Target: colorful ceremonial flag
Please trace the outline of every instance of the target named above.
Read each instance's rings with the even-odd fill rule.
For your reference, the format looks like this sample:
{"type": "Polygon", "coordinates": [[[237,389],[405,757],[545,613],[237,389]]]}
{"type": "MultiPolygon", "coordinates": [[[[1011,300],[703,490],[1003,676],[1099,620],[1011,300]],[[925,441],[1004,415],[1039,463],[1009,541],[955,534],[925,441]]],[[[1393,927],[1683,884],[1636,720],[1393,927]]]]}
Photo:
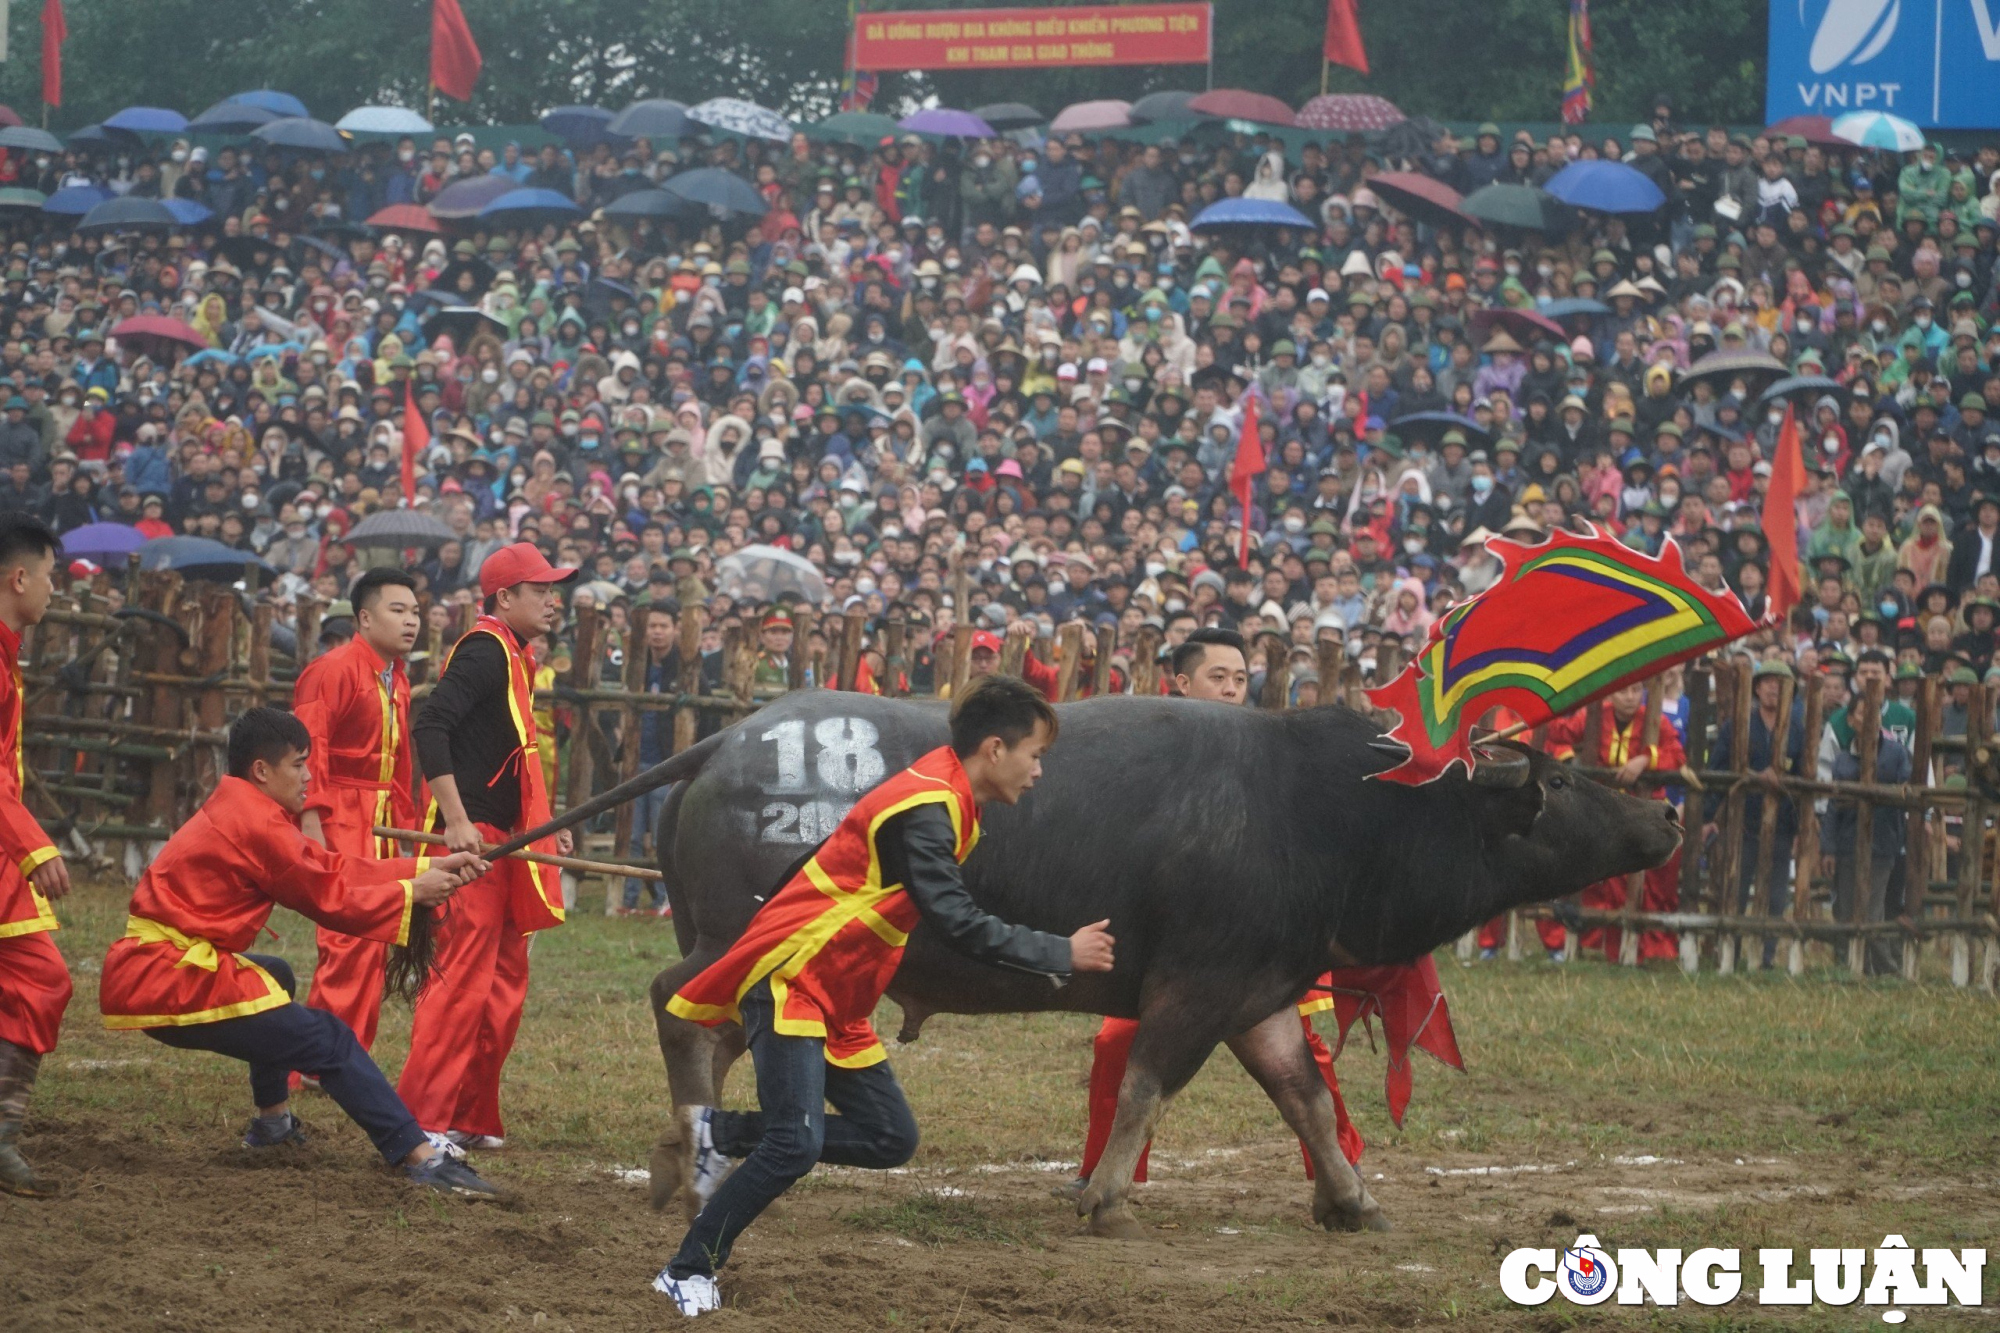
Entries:
{"type": "Polygon", "coordinates": [[[457,100],[470,101],[482,65],[482,58],[457,0],[433,0],[430,82],[440,91],[457,100]]]}
{"type": "Polygon", "coordinates": [[[1790,609],[1802,599],[1796,501],[1804,486],[1802,445],[1793,404],[1788,404],[1776,438],[1771,475],[1763,506],[1761,524],[1771,555],[1766,579],[1768,603],[1765,622],[1782,625],[1790,609]]]}
{"type": "Polygon", "coordinates": [[[401,480],[404,507],[410,507],[415,505],[416,460],[419,454],[428,450],[431,443],[431,435],[428,425],[414,400],[414,381],[405,381],[405,407],[402,433],[401,480]]]}
{"type": "Polygon", "coordinates": [[[42,99],[47,106],[58,107],[62,105],[62,78],[61,45],[68,35],[62,0],[45,0],[41,14],[42,42],[41,74],[42,78],[42,99]]]}
{"type": "Polygon", "coordinates": [[[1568,22],[1566,67],[1560,116],[1565,124],[1581,124],[1588,118],[1591,108],[1591,97],[1595,81],[1593,44],[1588,12],[1588,0],[1570,0],[1568,22]]]}
{"type": "Polygon", "coordinates": [[[1647,556],[1594,528],[1588,537],[1558,530],[1545,543],[1529,546],[1496,537],[1486,545],[1504,568],[1490,589],[1452,609],[1434,623],[1426,644],[1394,682],[1367,692],[1372,705],[1397,712],[1400,721],[1387,734],[1412,752],[1402,764],[1376,777],[1418,786],[1442,776],[1454,762],[1473,766],[1470,727],[1496,705],[1509,708],[1531,727],[1580,708],[1628,684],[1746,635],[1757,628],[1732,592],[1709,593],[1687,576],[1677,544],[1669,538],[1659,556],[1647,556]]]}
{"type": "Polygon", "coordinates": [[[863,111],[871,104],[879,85],[879,77],[875,72],[858,70],[856,66],[856,55],[858,44],[858,21],[860,10],[860,0],[848,0],[848,29],[839,108],[842,112],[863,111]]]}
{"type": "Polygon", "coordinates": [[[1239,566],[1246,566],[1250,541],[1252,496],[1256,478],[1265,471],[1266,465],[1260,434],[1257,401],[1254,396],[1245,395],[1241,430],[1230,473],[1230,488],[1241,509],[1241,527],[1237,557],[1239,566]]]}
{"type": "Polygon", "coordinates": [[[1357,0],[1329,0],[1323,54],[1326,61],[1354,69],[1365,75],[1370,72],[1358,22],[1357,0]]]}

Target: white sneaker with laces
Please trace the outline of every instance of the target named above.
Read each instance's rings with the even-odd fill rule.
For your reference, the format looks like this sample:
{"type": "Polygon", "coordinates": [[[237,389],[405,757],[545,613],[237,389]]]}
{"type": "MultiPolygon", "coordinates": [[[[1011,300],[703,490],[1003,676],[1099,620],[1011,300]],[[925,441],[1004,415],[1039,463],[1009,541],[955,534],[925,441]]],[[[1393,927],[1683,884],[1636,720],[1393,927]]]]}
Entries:
{"type": "Polygon", "coordinates": [[[457,1148],[489,1151],[498,1150],[504,1147],[505,1137],[470,1133],[456,1130],[447,1130],[442,1136],[457,1148]]]}
{"type": "Polygon", "coordinates": [[[449,1134],[436,1132],[425,1132],[425,1138],[435,1150],[451,1159],[463,1161],[466,1157],[465,1151],[449,1134]]]}
{"type": "Polygon", "coordinates": [[[682,1316],[691,1317],[720,1309],[721,1301],[716,1281],[712,1276],[699,1274],[677,1279],[671,1276],[668,1270],[663,1269],[653,1281],[653,1290],[669,1296],[682,1316]]]}
{"type": "Polygon", "coordinates": [[[715,1110],[709,1107],[690,1106],[683,1108],[684,1130],[689,1146],[687,1152],[689,1187],[697,1202],[697,1207],[705,1206],[729,1172],[734,1163],[714,1145],[712,1122],[715,1110]]]}

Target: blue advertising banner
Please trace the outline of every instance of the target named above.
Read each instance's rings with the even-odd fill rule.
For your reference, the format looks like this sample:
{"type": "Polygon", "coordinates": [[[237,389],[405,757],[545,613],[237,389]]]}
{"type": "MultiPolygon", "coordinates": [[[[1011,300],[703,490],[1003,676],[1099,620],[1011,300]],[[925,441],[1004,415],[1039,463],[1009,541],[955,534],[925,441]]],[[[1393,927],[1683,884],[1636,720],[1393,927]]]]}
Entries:
{"type": "Polygon", "coordinates": [[[1929,128],[2000,129],[2000,0],[1771,0],[1768,56],[1767,123],[1800,114],[1838,116],[1854,111],[1887,111],[1929,128]]]}

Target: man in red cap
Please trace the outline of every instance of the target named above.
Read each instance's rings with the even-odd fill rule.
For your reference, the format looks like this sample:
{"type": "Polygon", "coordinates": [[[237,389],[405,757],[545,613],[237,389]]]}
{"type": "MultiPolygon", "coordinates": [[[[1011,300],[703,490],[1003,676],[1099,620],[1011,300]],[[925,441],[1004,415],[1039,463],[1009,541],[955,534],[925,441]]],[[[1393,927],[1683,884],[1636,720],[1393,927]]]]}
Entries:
{"type": "MultiPolygon", "coordinates": [[[[484,613],[448,656],[442,675],[411,729],[416,753],[433,795],[426,827],[443,833],[450,851],[476,851],[550,818],[535,721],[533,637],[554,631],[562,609],[556,586],[575,577],[576,569],[553,568],[535,545],[519,541],[488,556],[479,571],[484,613]]],[[[410,1052],[397,1088],[424,1130],[444,1133],[463,1147],[498,1148],[503,1141],[498,1082],[520,1022],[528,981],[528,934],[562,923],[565,911],[559,873],[550,866],[503,857],[459,894],[437,932],[435,970],[415,1005],[410,1052]]],[[[532,846],[538,851],[566,854],[572,845],[567,830],[532,846]]]]}

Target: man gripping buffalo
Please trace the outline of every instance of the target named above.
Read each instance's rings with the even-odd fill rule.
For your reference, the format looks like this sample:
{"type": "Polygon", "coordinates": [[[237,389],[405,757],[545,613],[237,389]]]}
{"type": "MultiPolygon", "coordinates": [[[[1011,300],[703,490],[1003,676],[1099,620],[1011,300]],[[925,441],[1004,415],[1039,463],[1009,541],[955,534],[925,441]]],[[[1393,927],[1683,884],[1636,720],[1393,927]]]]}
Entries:
{"type": "MultiPolygon", "coordinates": [[[[374,825],[412,828],[417,817],[412,793],[409,736],[410,687],[404,664],[422,625],[413,577],[401,568],[385,566],[366,571],[354,582],[349,599],[355,614],[355,637],[312,661],[297,677],[293,710],[311,737],[308,758],[311,777],[302,824],[305,834],[326,848],[356,859],[385,859],[399,854],[393,842],[373,835],[374,825]]],[[[371,1050],[379,1021],[388,945],[320,926],[317,932],[318,957],[306,1005],[332,1013],[350,1027],[364,1050],[371,1050]]]]}
{"type": "MultiPolygon", "coordinates": [[[[414,748],[433,793],[428,828],[443,833],[450,852],[473,852],[548,821],[550,814],[535,719],[533,637],[553,630],[561,610],[555,587],[573,578],[576,570],[552,568],[536,546],[520,541],[489,555],[479,570],[484,612],[447,658],[442,676],[413,725],[414,748]]],[[[504,1141],[499,1092],[501,1073],[518,1030],[528,984],[528,935],[563,922],[565,911],[559,874],[549,866],[505,857],[457,896],[438,929],[435,970],[415,1004],[409,1056],[398,1089],[426,1130],[444,1133],[462,1147],[497,1149],[504,1141]]],[[[572,840],[567,830],[533,845],[537,851],[568,853],[572,840]]]]}
{"type": "Polygon", "coordinates": [[[71,887],[64,859],[24,803],[21,737],[23,686],[19,659],[23,631],[43,618],[54,592],[52,574],[60,544],[53,531],[32,515],[19,512],[0,515],[0,854],[0,988],[0,1192],[39,1198],[49,1192],[19,1152],[17,1142],[43,1056],[53,1049],[72,987],[65,961],[49,935],[59,927],[50,903],[65,896],[71,887]]]}
{"type": "Polygon", "coordinates": [[[886,1170],[910,1159],[918,1130],[869,1019],[897,969],[909,934],[921,922],[971,958],[1064,981],[1074,972],[1111,970],[1113,941],[1101,920],[1065,938],[1006,923],[982,911],[963,887],[960,868],[979,840],[982,803],[1015,804],[1040,775],[1042,754],[1057,737],[1055,712],[1034,689],[1015,677],[985,677],[974,682],[952,705],[949,742],[865,793],[833,833],[759,911],[730,950],[670,998],[668,1012],[708,1026],[740,1020],[755,1069],[759,1112],[683,1106],[653,1159],[655,1203],[682,1193],[699,1210],[677,1253],[653,1283],[685,1315],[699,1315],[721,1305],[714,1277],[741,1231],[817,1162],[886,1170]],[[723,1180],[729,1158],[743,1163],[723,1180]]]}

